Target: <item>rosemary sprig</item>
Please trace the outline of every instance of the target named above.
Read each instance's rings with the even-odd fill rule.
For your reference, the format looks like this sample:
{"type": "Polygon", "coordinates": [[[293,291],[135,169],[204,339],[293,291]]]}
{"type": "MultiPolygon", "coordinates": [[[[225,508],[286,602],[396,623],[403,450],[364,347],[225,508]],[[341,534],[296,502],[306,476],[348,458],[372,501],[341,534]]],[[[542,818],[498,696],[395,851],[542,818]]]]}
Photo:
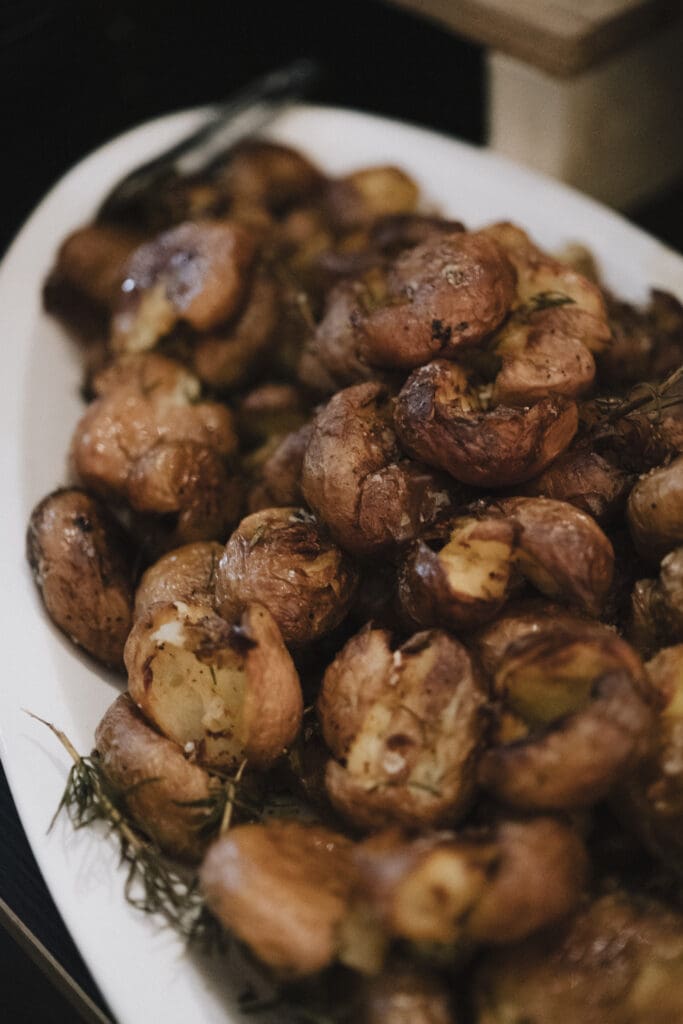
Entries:
{"type": "Polygon", "coordinates": [[[666,409],[683,404],[683,393],[671,394],[673,390],[683,379],[683,364],[677,368],[660,385],[650,384],[638,385],[627,398],[615,404],[605,417],[606,421],[611,424],[637,411],[659,415],[666,409]],[[641,394],[635,394],[638,390],[641,394]]]}

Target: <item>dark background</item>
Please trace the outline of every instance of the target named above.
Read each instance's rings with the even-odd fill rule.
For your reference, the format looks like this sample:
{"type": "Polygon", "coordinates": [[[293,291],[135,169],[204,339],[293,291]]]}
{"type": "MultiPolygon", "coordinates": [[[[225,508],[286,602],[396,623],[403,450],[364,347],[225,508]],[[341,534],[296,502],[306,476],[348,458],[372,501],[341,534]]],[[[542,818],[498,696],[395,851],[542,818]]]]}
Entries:
{"type": "MultiPolygon", "coordinates": [[[[482,50],[376,0],[283,0],[279,2],[214,0],[119,0],[0,0],[0,91],[5,107],[2,167],[3,201],[0,205],[0,252],[4,249],[34,205],[61,174],[92,149],[128,127],[162,113],[222,98],[256,75],[303,55],[319,58],[327,72],[315,100],[378,112],[436,128],[476,143],[484,142],[484,63],[482,50]]],[[[92,994],[96,992],[58,919],[28,849],[0,769],[0,895],[92,994]]],[[[76,1020],[75,1012],[52,989],[0,927],[0,993],[12,1024],[63,1024],[76,1020]]],[[[683,184],[630,213],[633,219],[675,247],[683,250],[683,184]]]]}

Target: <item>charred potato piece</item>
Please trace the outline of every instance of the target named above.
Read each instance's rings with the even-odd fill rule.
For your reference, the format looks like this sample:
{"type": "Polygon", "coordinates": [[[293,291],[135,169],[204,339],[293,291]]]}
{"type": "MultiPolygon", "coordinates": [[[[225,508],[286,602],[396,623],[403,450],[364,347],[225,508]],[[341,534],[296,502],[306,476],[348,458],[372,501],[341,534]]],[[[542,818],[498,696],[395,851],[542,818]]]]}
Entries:
{"type": "Polygon", "coordinates": [[[414,540],[450,508],[452,498],[444,479],[424,467],[402,457],[391,423],[391,408],[386,390],[380,384],[368,382],[345,390],[335,395],[316,417],[311,438],[304,458],[301,483],[305,500],[327,525],[332,535],[341,546],[355,554],[366,555],[414,540]]]}
{"type": "Polygon", "coordinates": [[[679,914],[644,896],[618,892],[602,896],[585,907],[566,925],[551,934],[539,935],[520,945],[485,954],[477,972],[475,988],[476,1024],[511,1024],[527,1020],[539,1024],[673,1024],[680,1019],[683,972],[683,918],[679,914]]]}
{"type": "Polygon", "coordinates": [[[217,172],[216,181],[221,190],[239,207],[256,207],[263,206],[271,210],[279,211],[294,203],[305,200],[320,190],[324,180],[322,174],[303,154],[287,146],[262,140],[249,140],[234,148],[227,162],[217,172]]]}
{"type": "Polygon", "coordinates": [[[209,909],[228,930],[248,946],[255,956],[279,975],[292,978],[315,974],[329,965],[336,957],[339,942],[338,931],[347,908],[353,877],[350,840],[319,825],[305,825],[292,821],[274,821],[267,824],[237,826],[217,840],[209,850],[200,870],[200,885],[209,909]]]}
{"type": "Polygon", "coordinates": [[[408,839],[395,832],[381,833],[359,845],[353,853],[358,873],[357,897],[366,901],[383,928],[393,937],[451,947],[472,943],[499,944],[513,943],[561,919],[577,907],[588,872],[588,859],[584,845],[574,830],[554,818],[540,818],[524,822],[507,821],[486,829],[465,831],[461,834],[444,832],[408,839]]]}
{"type": "MultiPolygon", "coordinates": [[[[128,476],[125,495],[132,509],[137,512],[157,516],[173,516],[173,524],[166,523],[167,531],[160,525],[156,543],[164,547],[200,541],[223,539],[238,519],[241,511],[243,494],[241,482],[229,473],[223,460],[213,448],[189,442],[162,442],[140,457],[133,466],[128,476]]],[[[155,539],[149,536],[147,543],[149,547],[154,548],[155,539]]]]}
{"type": "Polygon", "coordinates": [[[496,407],[485,411],[469,387],[468,378],[462,369],[444,360],[437,360],[418,369],[408,379],[397,399],[394,418],[396,431],[405,450],[414,457],[445,471],[460,482],[477,486],[499,488],[524,482],[537,476],[569,446],[578,426],[577,407],[572,401],[561,397],[545,398],[525,408],[496,407]]]}
{"type": "Polygon", "coordinates": [[[327,791],[334,806],[354,825],[371,829],[393,824],[426,826],[457,819],[465,810],[473,797],[475,768],[483,740],[485,699],[477,674],[464,647],[444,633],[435,631],[416,634],[398,649],[392,652],[387,631],[366,628],[348,642],[325,673],[317,709],[326,741],[336,759],[329,762],[326,774],[327,791]]]}
{"type": "Polygon", "coordinates": [[[229,624],[203,604],[189,605],[179,601],[153,610],[147,617],[136,622],[126,644],[125,657],[131,696],[149,720],[205,766],[227,769],[234,768],[245,759],[256,768],[271,764],[295,738],[301,722],[302,698],[298,676],[270,612],[256,604],[248,607],[237,626],[229,624]]]}
{"type": "Polygon", "coordinates": [[[237,387],[254,374],[259,362],[272,346],[273,336],[278,324],[280,304],[277,286],[270,276],[262,269],[255,273],[242,309],[236,320],[226,326],[207,331],[193,339],[192,350],[192,364],[197,376],[207,385],[222,391],[237,387]]]}
{"type": "Polygon", "coordinates": [[[557,628],[527,636],[510,646],[494,678],[494,694],[526,724],[528,734],[489,748],[481,758],[478,775],[480,783],[500,800],[524,810],[568,809],[589,806],[603,799],[622,775],[646,756],[652,739],[655,697],[645,677],[640,660],[632,648],[605,627],[588,625],[583,629],[557,628]]]}
{"type": "Polygon", "coordinates": [[[366,226],[382,217],[412,213],[416,208],[419,197],[418,185],[404,172],[395,166],[374,166],[359,170],[329,183],[325,191],[324,199],[327,212],[334,227],[339,230],[348,231],[366,226]]]}
{"type": "Polygon", "coordinates": [[[216,600],[219,613],[232,621],[253,601],[266,606],[279,626],[284,642],[295,646],[310,643],[334,629],[344,618],[352,601],[357,582],[357,573],[350,560],[331,540],[314,516],[304,510],[290,507],[267,509],[244,518],[228,541],[216,573],[216,600]]]}
{"type": "Polygon", "coordinates": [[[42,500],[32,512],[27,535],[27,558],[50,619],[75,643],[104,664],[120,667],[122,663],[124,645],[132,623],[134,560],[132,546],[122,528],[99,500],[78,489],[56,490],[42,500]]]}
{"type": "Polygon", "coordinates": [[[493,618],[505,602],[514,581],[513,566],[516,532],[512,524],[498,517],[478,519],[471,517],[454,520],[446,543],[437,553],[426,542],[418,541],[402,564],[399,575],[398,592],[401,608],[410,620],[422,626],[439,626],[457,631],[479,625],[493,618]]]}
{"type": "Polygon", "coordinates": [[[286,506],[299,506],[304,502],[301,481],[304,457],[313,432],[313,424],[307,423],[299,429],[287,435],[270,449],[249,492],[248,501],[249,512],[254,512],[267,508],[286,506]]]}
{"type": "Polygon", "coordinates": [[[213,449],[222,457],[232,456],[238,447],[231,411],[219,403],[200,401],[201,389],[196,377],[172,361],[153,353],[125,361],[123,368],[110,367],[94,380],[94,389],[102,395],[92,402],[76,426],[71,445],[71,460],[75,474],[85,485],[106,497],[125,498],[130,475],[137,461],[161,443],[190,443],[213,449]]]}
{"type": "Polygon", "coordinates": [[[547,597],[564,601],[577,607],[589,615],[598,616],[604,605],[611,586],[614,568],[614,553],[611,543],[592,518],[572,505],[550,499],[521,497],[501,500],[496,506],[518,529],[516,544],[516,562],[523,575],[547,597]]]}
{"type": "Polygon", "coordinates": [[[214,608],[215,600],[214,594],[216,570],[224,549],[218,542],[195,542],[175,549],[167,553],[146,570],[139,583],[135,595],[134,618],[138,620],[148,615],[154,608],[180,601],[190,604],[204,604],[214,608]]]}
{"type": "Polygon", "coordinates": [[[456,1024],[457,1019],[448,987],[438,975],[407,963],[392,965],[379,975],[367,981],[363,995],[362,1024],[456,1024]]]}
{"type": "Polygon", "coordinates": [[[129,259],[112,325],[112,346],[120,352],[138,352],[151,349],[180,319],[199,331],[208,330],[229,319],[238,309],[246,288],[255,252],[252,236],[239,224],[228,222],[192,222],[188,221],[164,232],[138,248],[129,259]]]}
{"type": "Polygon", "coordinates": [[[646,655],[652,654],[663,645],[683,641],[683,548],[676,548],[661,561],[659,578],[639,580],[635,585],[632,596],[632,615],[630,627],[631,638],[636,646],[646,655]]]}
{"type": "Polygon", "coordinates": [[[219,799],[221,783],[202,768],[186,759],[181,748],[177,744],[162,736],[147,723],[128,695],[123,693],[108,709],[97,728],[95,738],[98,765],[135,824],[168,855],[187,861],[195,862],[200,860],[208,844],[212,797],[219,799]]]}
{"type": "Polygon", "coordinates": [[[523,490],[526,495],[546,498],[569,503],[589,515],[600,524],[608,523],[614,520],[624,507],[631,482],[631,476],[615,462],[593,451],[578,448],[564,452],[539,476],[525,484],[523,490]]]}
{"type": "Polygon", "coordinates": [[[628,520],[629,528],[638,552],[646,559],[657,562],[670,551],[683,544],[683,458],[678,458],[669,465],[653,470],[638,481],[631,491],[628,501],[628,520]]]}

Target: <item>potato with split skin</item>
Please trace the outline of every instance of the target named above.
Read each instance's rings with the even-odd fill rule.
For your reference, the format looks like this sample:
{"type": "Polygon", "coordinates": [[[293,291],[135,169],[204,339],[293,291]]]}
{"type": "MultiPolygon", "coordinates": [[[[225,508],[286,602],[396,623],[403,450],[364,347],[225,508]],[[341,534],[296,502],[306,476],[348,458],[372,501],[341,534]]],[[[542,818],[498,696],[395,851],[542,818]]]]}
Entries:
{"type": "Polygon", "coordinates": [[[650,561],[657,562],[670,551],[683,544],[683,457],[679,457],[669,464],[653,470],[639,479],[631,491],[628,501],[628,521],[630,532],[639,554],[650,561]]]}
{"type": "Polygon", "coordinates": [[[104,664],[121,667],[124,646],[132,621],[135,553],[130,539],[102,502],[81,489],[58,489],[42,500],[32,512],[27,533],[27,558],[46,609],[54,624],[76,644],[104,664]]]}
{"type": "Polygon", "coordinates": [[[297,430],[288,434],[271,446],[263,462],[258,468],[249,490],[247,501],[249,511],[254,512],[267,508],[283,506],[300,506],[304,501],[301,483],[304,457],[313,432],[313,423],[306,423],[297,430]]]}
{"type": "Polygon", "coordinates": [[[524,576],[547,597],[574,605],[587,614],[597,617],[602,610],[611,586],[614,568],[614,551],[610,541],[592,518],[572,505],[550,499],[521,497],[499,500],[494,507],[517,527],[516,548],[516,564],[524,576]]]}
{"type": "Polygon", "coordinates": [[[392,426],[390,397],[382,385],[370,382],[339,391],[316,416],[303,464],[301,484],[306,502],[327,525],[335,541],[355,555],[369,555],[407,543],[427,532],[437,519],[447,514],[452,505],[452,489],[443,477],[403,456],[392,426]]]}
{"type": "Polygon", "coordinates": [[[125,658],[131,696],[148,719],[207,768],[234,769],[245,759],[256,768],[266,767],[279,757],[296,736],[302,717],[302,696],[298,676],[273,617],[263,606],[251,604],[236,625],[228,623],[204,604],[178,602],[154,609],[144,618],[136,622],[126,643],[125,658]]]}
{"type": "Polygon", "coordinates": [[[211,329],[191,337],[191,358],[194,371],[203,383],[220,391],[226,391],[237,387],[254,376],[273,344],[280,314],[280,298],[277,285],[269,273],[261,267],[255,271],[239,314],[227,324],[211,325],[211,329]]]}
{"type": "Polygon", "coordinates": [[[215,580],[217,567],[224,548],[222,544],[215,542],[195,542],[171,550],[147,569],[140,580],[135,595],[134,616],[135,620],[145,617],[155,608],[178,601],[188,604],[204,604],[215,609],[215,580]]]}
{"type": "Polygon", "coordinates": [[[438,626],[455,631],[472,628],[492,619],[502,607],[515,583],[514,556],[516,541],[515,526],[500,516],[480,518],[466,517],[456,519],[450,527],[446,543],[435,548],[432,544],[419,541],[412,547],[399,570],[398,593],[401,609],[411,622],[424,626],[438,626]]]}
{"type": "Polygon", "coordinates": [[[540,1024],[654,1024],[679,1024],[683,978],[683,916],[642,893],[631,894],[618,890],[586,903],[570,921],[550,933],[539,934],[520,945],[485,953],[476,969],[474,996],[477,1024],[521,1024],[522,1020],[540,1024]]]}
{"type": "Polygon", "coordinates": [[[569,503],[591,516],[601,525],[612,522],[623,511],[632,481],[631,475],[619,465],[616,459],[604,457],[597,452],[578,446],[562,454],[539,475],[525,484],[522,489],[526,496],[542,497],[569,503]]]}
{"type": "MultiPolygon", "coordinates": [[[[515,643],[527,637],[542,634],[548,635],[558,628],[578,629],[582,632],[589,626],[586,619],[553,602],[537,598],[511,602],[491,623],[485,625],[474,634],[468,642],[473,646],[480,664],[488,676],[493,676],[501,666],[508,650],[515,643]]],[[[604,627],[595,624],[597,628],[606,633],[611,631],[604,627]]]]}
{"type": "Polygon", "coordinates": [[[476,765],[483,744],[485,724],[485,694],[466,648],[444,633],[436,631],[417,633],[399,648],[392,651],[389,632],[367,627],[348,642],[326,671],[317,707],[325,739],[333,755],[326,772],[326,787],[334,807],[352,824],[369,830],[392,824],[421,827],[457,820],[468,807],[473,796],[476,765]]]}
{"type": "Polygon", "coordinates": [[[159,734],[145,719],[127,694],[123,694],[111,705],[98,725],[95,735],[97,762],[105,777],[133,821],[164,853],[184,861],[197,862],[202,858],[211,836],[210,821],[212,797],[219,800],[222,783],[197,764],[191,763],[177,744],[159,734]]]}
{"type": "Polygon", "coordinates": [[[493,693],[501,703],[501,711],[510,710],[524,726],[523,735],[503,740],[484,752],[477,771],[480,784],[498,799],[520,809],[540,811],[586,807],[601,801],[621,777],[647,755],[652,738],[656,697],[635,651],[607,628],[589,623],[584,627],[555,627],[521,638],[509,646],[493,679],[493,693]]]}
{"type": "Polygon", "coordinates": [[[629,635],[636,647],[647,657],[664,645],[683,641],[683,548],[679,547],[665,556],[661,563],[658,578],[639,580],[634,586],[631,602],[631,619],[629,627],[629,635]]]}
{"type": "Polygon", "coordinates": [[[197,378],[172,360],[151,353],[126,359],[121,364],[115,363],[94,378],[93,387],[98,397],[90,404],[75,428],[70,455],[74,473],[89,488],[110,499],[126,500],[130,476],[139,460],[161,443],[189,443],[212,449],[224,460],[237,453],[237,441],[232,413],[227,407],[218,403],[201,400],[201,388],[197,378]]]}
{"type": "Polygon", "coordinates": [[[487,828],[429,833],[414,838],[392,831],[377,834],[357,846],[353,854],[358,876],[356,899],[365,903],[371,915],[389,936],[417,943],[430,943],[451,950],[454,958],[459,948],[480,944],[502,945],[515,942],[562,919],[576,908],[588,875],[588,857],[582,841],[574,830],[555,818],[543,817],[526,821],[502,821],[487,828]]]}
{"type": "Polygon", "coordinates": [[[329,182],[324,192],[325,209],[334,228],[340,231],[348,231],[364,227],[385,216],[413,213],[419,200],[419,190],[417,184],[403,171],[397,167],[388,165],[367,167],[329,182]]]}
{"type": "Polygon", "coordinates": [[[448,473],[460,482],[480,487],[500,488],[522,483],[537,476],[569,446],[577,430],[578,416],[575,402],[563,397],[544,398],[524,408],[514,408],[502,405],[488,408],[470,385],[467,374],[460,367],[440,358],[411,373],[398,396],[394,416],[394,425],[401,444],[408,454],[448,473]]]}
{"type": "Polygon", "coordinates": [[[346,837],[321,826],[281,820],[265,824],[236,826],[210,846],[200,871],[200,886],[208,907],[229,932],[246,944],[254,955],[278,975],[285,978],[305,977],[320,972],[335,960],[339,946],[339,929],[346,912],[354,877],[351,855],[352,844],[346,837]]]}
{"type": "Polygon", "coordinates": [[[246,290],[255,253],[254,239],[243,226],[229,221],[187,221],[160,234],[134,251],[127,263],[119,299],[116,305],[112,325],[112,347],[118,352],[139,352],[149,350],[181,320],[200,332],[210,329],[224,322],[237,312],[246,290]]]}
{"type": "Polygon", "coordinates": [[[450,990],[444,980],[424,966],[412,965],[407,961],[390,964],[378,975],[367,980],[363,991],[361,1024],[457,1024],[459,1018],[454,1008],[450,990]]]}
{"type": "Polygon", "coordinates": [[[345,617],[353,600],[358,578],[356,570],[348,556],[332,541],[327,532],[314,516],[299,507],[265,509],[243,519],[228,541],[216,571],[216,604],[221,615],[231,621],[254,601],[266,606],[279,626],[285,643],[298,646],[312,642],[332,631],[345,617]]]}

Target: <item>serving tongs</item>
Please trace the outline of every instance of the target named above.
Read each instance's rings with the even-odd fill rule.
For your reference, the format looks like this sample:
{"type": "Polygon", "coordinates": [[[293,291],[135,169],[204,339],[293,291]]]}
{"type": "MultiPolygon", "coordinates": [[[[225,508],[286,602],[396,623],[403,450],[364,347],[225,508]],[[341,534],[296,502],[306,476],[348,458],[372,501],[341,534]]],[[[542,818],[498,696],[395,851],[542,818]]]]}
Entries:
{"type": "Polygon", "coordinates": [[[321,70],[315,60],[301,59],[259,78],[223,102],[212,107],[205,121],[193,132],[157,156],[134,169],[119,181],[100,206],[97,217],[101,221],[125,219],[166,182],[207,173],[238,143],[262,130],[290,104],[303,97],[320,78],[321,70]]]}

